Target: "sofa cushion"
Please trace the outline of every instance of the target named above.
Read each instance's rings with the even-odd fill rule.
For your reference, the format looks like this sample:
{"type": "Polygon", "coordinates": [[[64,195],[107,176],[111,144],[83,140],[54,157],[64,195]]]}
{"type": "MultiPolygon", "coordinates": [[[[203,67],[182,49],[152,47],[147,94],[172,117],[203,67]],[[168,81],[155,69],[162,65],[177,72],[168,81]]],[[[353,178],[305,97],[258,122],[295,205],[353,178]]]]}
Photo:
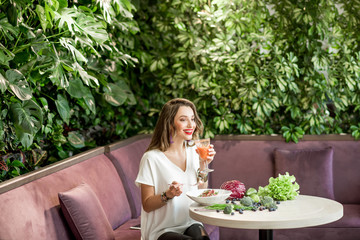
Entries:
{"type": "Polygon", "coordinates": [[[109,222],[98,198],[89,185],[84,183],[66,192],[62,192],[58,194],[61,208],[64,215],[73,233],[77,239],[113,239],[115,238],[113,230],[109,222]]]}
{"type": "Polygon", "coordinates": [[[301,194],[318,196],[327,198],[334,199],[333,180],[333,148],[331,147],[320,149],[306,149],[294,150],[276,149],[274,150],[275,166],[275,177],[279,174],[284,174],[288,171],[290,175],[294,175],[296,177],[296,181],[300,186],[300,192],[301,194]]]}

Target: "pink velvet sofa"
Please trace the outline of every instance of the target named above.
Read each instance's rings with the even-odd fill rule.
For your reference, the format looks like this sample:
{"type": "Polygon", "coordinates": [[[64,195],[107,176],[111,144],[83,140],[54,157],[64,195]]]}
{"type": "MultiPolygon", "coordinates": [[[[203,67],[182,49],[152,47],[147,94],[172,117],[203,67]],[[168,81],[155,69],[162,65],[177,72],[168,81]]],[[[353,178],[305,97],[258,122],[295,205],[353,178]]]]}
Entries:
{"type": "MultiPolygon", "coordinates": [[[[140,160],[150,140],[150,135],[139,135],[129,139],[82,153],[25,175],[0,183],[0,239],[74,239],[74,237],[105,236],[111,239],[140,239],[140,231],[129,229],[140,222],[141,203],[139,190],[134,183],[138,170],[140,160]],[[84,227],[90,224],[91,228],[84,227]]],[[[297,177],[301,193],[332,198],[344,205],[344,217],[336,222],[318,227],[283,230],[274,230],[274,239],[280,240],[289,239],[295,240],[318,239],[357,239],[360,235],[360,142],[354,140],[349,136],[328,135],[324,136],[306,136],[298,144],[285,142],[281,136],[217,136],[212,141],[217,153],[215,161],[210,166],[216,170],[210,174],[210,186],[217,189],[225,181],[235,179],[242,181],[248,187],[266,186],[269,178],[286,170],[297,177]]],[[[227,228],[205,225],[212,240],[223,239],[258,239],[258,231],[227,228]]]]}

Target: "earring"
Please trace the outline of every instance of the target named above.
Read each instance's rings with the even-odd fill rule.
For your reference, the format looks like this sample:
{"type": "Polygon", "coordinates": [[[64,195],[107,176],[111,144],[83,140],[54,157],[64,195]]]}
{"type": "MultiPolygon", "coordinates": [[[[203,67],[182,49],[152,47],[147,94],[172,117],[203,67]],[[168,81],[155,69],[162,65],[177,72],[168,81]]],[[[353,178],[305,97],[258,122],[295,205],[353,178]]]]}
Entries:
{"type": "Polygon", "coordinates": [[[171,133],[170,136],[170,143],[174,143],[173,138],[171,133]]]}

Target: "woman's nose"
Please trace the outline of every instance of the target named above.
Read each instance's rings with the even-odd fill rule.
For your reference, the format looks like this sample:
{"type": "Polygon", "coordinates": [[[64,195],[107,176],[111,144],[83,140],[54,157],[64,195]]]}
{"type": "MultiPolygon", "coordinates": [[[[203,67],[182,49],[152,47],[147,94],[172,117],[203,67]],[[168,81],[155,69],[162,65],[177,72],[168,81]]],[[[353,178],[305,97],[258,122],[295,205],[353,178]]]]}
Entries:
{"type": "Polygon", "coordinates": [[[189,120],[187,126],[192,128],[195,124],[194,122],[190,121],[189,120]]]}

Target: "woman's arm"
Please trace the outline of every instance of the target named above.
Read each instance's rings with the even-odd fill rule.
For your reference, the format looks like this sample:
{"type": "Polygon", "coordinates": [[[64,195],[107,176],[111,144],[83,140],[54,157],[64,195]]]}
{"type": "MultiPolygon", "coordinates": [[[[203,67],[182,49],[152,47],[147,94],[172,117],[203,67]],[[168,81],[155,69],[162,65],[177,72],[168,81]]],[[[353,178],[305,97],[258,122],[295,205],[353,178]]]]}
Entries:
{"type": "Polygon", "coordinates": [[[149,185],[141,184],[141,193],[142,203],[144,211],[149,212],[150,212],[159,208],[167,204],[166,203],[161,200],[161,195],[155,195],[154,192],[154,187],[149,185]]]}
{"type": "MultiPolygon", "coordinates": [[[[163,202],[161,195],[162,194],[159,194],[155,195],[155,191],[153,186],[142,184],[141,185],[141,192],[142,204],[144,211],[149,212],[153,211],[162,207],[168,203],[164,201],[163,202]]],[[[170,201],[173,197],[181,195],[182,191],[181,185],[174,181],[170,186],[165,192],[166,193],[166,197],[170,199],[170,201]]]]}

